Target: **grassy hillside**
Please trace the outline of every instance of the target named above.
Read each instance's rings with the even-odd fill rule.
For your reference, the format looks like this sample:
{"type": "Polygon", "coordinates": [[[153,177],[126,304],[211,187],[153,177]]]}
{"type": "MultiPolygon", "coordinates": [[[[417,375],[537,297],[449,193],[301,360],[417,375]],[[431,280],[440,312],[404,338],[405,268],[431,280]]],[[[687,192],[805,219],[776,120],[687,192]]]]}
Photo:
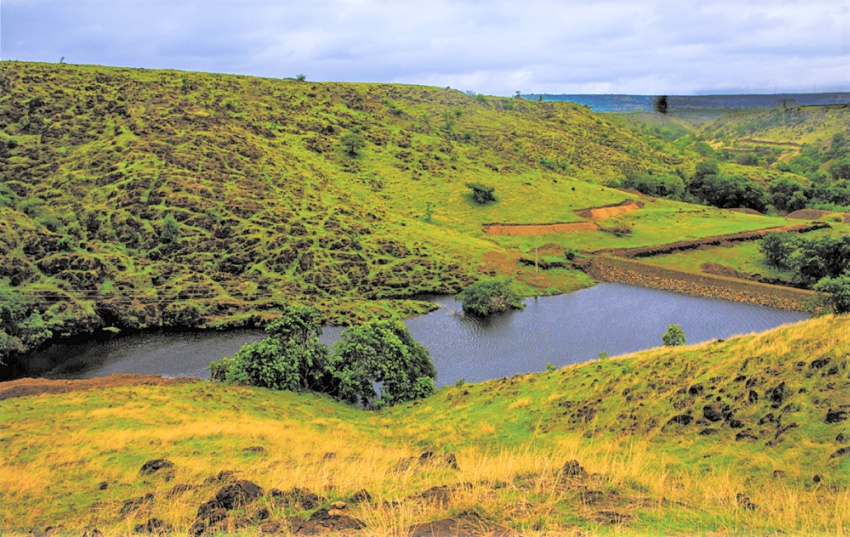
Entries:
{"type": "Polygon", "coordinates": [[[762,333],[687,347],[665,348],[573,366],[556,371],[443,388],[433,397],[411,404],[369,413],[314,395],[231,387],[203,382],[172,387],[135,386],[0,401],[0,528],[6,536],[62,524],[67,535],[95,526],[108,536],[124,535],[156,518],[184,536],[196,520],[198,509],[229,481],[221,470],[262,486],[267,494],[247,506],[228,511],[210,534],[255,533],[257,528],[287,534],[323,508],[361,520],[369,535],[407,535],[414,524],[449,520],[483,529],[506,528],[528,535],[846,535],[850,529],[850,420],[850,318],[828,316],[762,333]],[[162,457],[175,464],[172,470],[141,477],[142,463],[162,457]],[[308,507],[288,501],[295,487],[321,495],[308,507]],[[364,488],[372,499],[358,504],[351,498],[364,488]]]}
{"type": "MultiPolygon", "coordinates": [[[[567,269],[554,270],[539,279],[515,260],[534,246],[537,237],[487,237],[480,226],[490,222],[525,223],[582,221],[574,210],[620,202],[637,196],[601,187],[626,169],[663,174],[677,167],[692,168],[697,157],[662,140],[642,138],[577,105],[467,95],[451,89],[395,85],[322,83],[198,73],[2,61],[0,68],[0,281],[0,348],[7,352],[31,348],[53,336],[165,326],[218,327],[263,323],[284,303],[299,302],[318,306],[331,322],[344,323],[374,315],[410,314],[429,310],[430,304],[402,299],[422,293],[454,292],[484,274],[511,274],[532,294],[570,291],[590,283],[586,275],[567,269]],[[498,201],[482,207],[473,203],[467,181],[495,186],[498,201]],[[344,135],[362,135],[366,145],[353,156],[342,145],[344,135]]],[[[617,237],[600,230],[543,238],[565,249],[628,246],[778,225],[773,221],[661,201],[620,219],[643,227],[630,237],[617,237]]]]}

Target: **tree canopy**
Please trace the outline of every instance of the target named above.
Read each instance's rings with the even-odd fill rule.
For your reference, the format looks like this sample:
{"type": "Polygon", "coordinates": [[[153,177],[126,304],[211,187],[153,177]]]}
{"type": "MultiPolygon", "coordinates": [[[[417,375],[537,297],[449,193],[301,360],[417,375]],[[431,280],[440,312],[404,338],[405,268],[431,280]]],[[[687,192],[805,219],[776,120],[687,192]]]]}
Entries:
{"type": "Polygon", "coordinates": [[[266,328],[269,338],[243,346],[232,359],[226,358],[210,364],[211,379],[241,385],[249,385],[281,390],[300,391],[314,391],[328,394],[347,403],[360,405],[366,408],[378,408],[428,396],[435,392],[436,371],[427,350],[413,339],[401,321],[376,321],[349,328],[342,333],[342,340],[335,344],[333,352],[318,339],[321,334],[321,315],[314,307],[294,306],[285,309],[281,318],[266,328]],[[376,389],[376,384],[380,386],[380,395],[376,389]]]}
{"type": "Polygon", "coordinates": [[[507,278],[481,281],[471,285],[455,296],[455,299],[462,303],[463,311],[483,316],[511,309],[524,309],[524,296],[512,288],[513,279],[507,278]]]}

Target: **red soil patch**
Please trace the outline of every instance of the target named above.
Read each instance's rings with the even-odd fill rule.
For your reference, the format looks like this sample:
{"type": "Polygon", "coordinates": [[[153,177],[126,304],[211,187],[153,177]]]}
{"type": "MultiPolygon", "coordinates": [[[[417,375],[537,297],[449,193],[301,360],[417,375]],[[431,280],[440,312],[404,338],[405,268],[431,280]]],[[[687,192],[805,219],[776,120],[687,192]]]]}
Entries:
{"type": "Polygon", "coordinates": [[[599,229],[598,225],[592,222],[577,222],[573,223],[530,224],[484,224],[483,229],[484,233],[492,235],[509,236],[524,236],[566,233],[578,231],[594,231],[599,229]]]}
{"type": "Polygon", "coordinates": [[[130,385],[174,385],[197,382],[202,379],[194,377],[180,377],[167,379],[157,375],[131,374],[113,374],[108,376],[85,380],[54,380],[25,378],[12,381],[0,382],[0,401],[13,398],[47,394],[55,394],[130,385]]]}
{"type": "Polygon", "coordinates": [[[603,220],[609,217],[638,210],[643,206],[643,203],[630,200],[625,200],[618,203],[599,207],[583,209],[575,211],[578,215],[591,220],[603,220]]]}

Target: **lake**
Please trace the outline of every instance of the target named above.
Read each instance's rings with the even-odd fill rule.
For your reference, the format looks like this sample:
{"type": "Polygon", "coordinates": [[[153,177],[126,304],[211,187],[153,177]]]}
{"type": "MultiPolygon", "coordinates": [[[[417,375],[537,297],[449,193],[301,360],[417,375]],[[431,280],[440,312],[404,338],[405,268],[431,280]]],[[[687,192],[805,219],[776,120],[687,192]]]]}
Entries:
{"type": "MultiPolygon", "coordinates": [[[[614,283],[604,283],[572,294],[526,299],[526,308],[482,319],[465,314],[451,296],[428,297],[442,309],[404,322],[414,337],[429,350],[438,372],[437,386],[454,383],[462,377],[467,382],[477,382],[523,373],[545,371],[547,362],[559,367],[595,359],[602,351],[612,356],[660,346],[662,335],[670,324],[680,324],[689,344],[761,331],[809,318],[808,314],[614,283]]],[[[224,332],[141,333],[82,343],[56,345],[28,357],[27,363],[17,376],[40,376],[53,379],[85,379],[117,373],[134,373],[207,377],[206,365],[225,356],[232,357],[243,344],[261,339],[266,335],[260,330],[237,330],[224,332]]],[[[343,327],[327,327],[321,339],[328,344],[338,340],[343,327]]]]}

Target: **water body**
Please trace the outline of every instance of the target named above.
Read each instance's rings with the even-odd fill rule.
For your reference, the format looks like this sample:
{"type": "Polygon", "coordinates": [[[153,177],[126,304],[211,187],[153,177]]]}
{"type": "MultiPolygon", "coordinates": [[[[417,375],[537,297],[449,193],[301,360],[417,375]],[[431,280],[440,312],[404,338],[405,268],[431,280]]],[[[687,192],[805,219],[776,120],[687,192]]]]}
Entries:
{"type": "MultiPolygon", "coordinates": [[[[661,336],[670,324],[680,324],[690,344],[761,331],[808,318],[808,314],[612,283],[607,283],[566,295],[526,299],[526,310],[509,312],[483,319],[463,314],[459,303],[446,296],[430,298],[442,309],[405,322],[412,335],[429,350],[438,372],[437,385],[453,384],[459,379],[476,382],[523,373],[544,371],[548,362],[558,367],[595,359],[601,351],[612,356],[660,346],[661,336]]],[[[184,376],[207,377],[206,365],[225,356],[232,357],[242,345],[266,337],[260,329],[223,332],[135,334],[105,341],[55,346],[33,357],[25,375],[57,379],[85,379],[117,373],[160,374],[167,377],[184,376]]],[[[321,339],[328,344],[339,339],[343,328],[327,327],[321,339]]]]}

